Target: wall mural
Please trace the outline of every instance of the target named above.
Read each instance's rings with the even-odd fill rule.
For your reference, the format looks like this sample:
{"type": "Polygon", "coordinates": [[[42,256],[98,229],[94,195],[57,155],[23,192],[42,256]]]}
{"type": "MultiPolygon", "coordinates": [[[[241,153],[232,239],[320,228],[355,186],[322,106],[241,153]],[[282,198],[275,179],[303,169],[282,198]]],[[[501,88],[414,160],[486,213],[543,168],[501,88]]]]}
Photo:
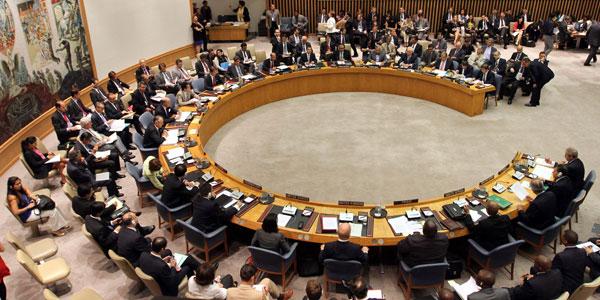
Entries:
{"type": "Polygon", "coordinates": [[[92,70],[78,0],[0,0],[0,129],[0,143],[4,142],[12,135],[45,111],[51,108],[56,100],[69,97],[72,87],[85,87],[92,82],[92,70]]]}

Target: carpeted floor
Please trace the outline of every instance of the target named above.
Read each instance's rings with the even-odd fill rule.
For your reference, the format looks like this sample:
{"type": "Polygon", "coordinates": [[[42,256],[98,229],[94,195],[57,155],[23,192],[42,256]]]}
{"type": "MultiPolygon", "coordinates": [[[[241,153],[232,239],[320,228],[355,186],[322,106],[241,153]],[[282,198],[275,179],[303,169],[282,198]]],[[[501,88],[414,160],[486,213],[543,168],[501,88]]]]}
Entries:
{"type": "MultiPolygon", "coordinates": [[[[599,66],[583,68],[584,52],[555,51],[549,56],[556,78],[543,90],[541,107],[524,108],[525,99],[519,98],[511,107],[502,102],[496,107],[491,107],[480,116],[471,118],[435,104],[408,98],[377,94],[354,94],[316,95],[287,100],[259,108],[240,117],[221,129],[210,142],[209,152],[232,172],[252,179],[277,192],[291,192],[328,200],[352,199],[372,201],[414,197],[425,198],[436,196],[448,190],[471,185],[497,171],[519,150],[561,158],[565,147],[577,147],[587,170],[600,169],[600,142],[597,123],[600,116],[600,100],[598,96],[599,66]],[[298,124],[287,124],[281,116],[297,114],[306,120],[298,124]],[[371,182],[376,188],[366,189],[365,182],[371,182]],[[260,121],[261,130],[257,131],[256,119],[260,121]]],[[[70,203],[59,188],[54,188],[51,195],[75,229],[66,236],[55,239],[59,246],[58,256],[65,258],[71,268],[69,280],[73,287],[71,293],[88,286],[98,291],[107,299],[149,299],[151,294],[127,278],[84,238],[80,231],[80,223],[69,214],[70,203]]],[[[42,299],[42,288],[15,260],[15,250],[2,238],[6,251],[1,254],[13,273],[6,279],[9,299],[42,299]]],[[[579,223],[572,224],[582,239],[589,237],[593,223],[600,223],[598,215],[600,189],[594,186],[580,213],[579,223]]],[[[396,283],[396,267],[388,264],[381,275],[378,266],[371,266],[370,278],[373,288],[383,289],[388,299],[403,299],[396,283]]],[[[218,274],[230,273],[239,281],[239,269],[249,252],[242,246],[235,249],[220,265],[218,274]]],[[[40,188],[40,182],[31,178],[19,162],[0,178],[0,194],[5,195],[7,176],[19,175],[30,188],[40,188]]],[[[30,236],[5,209],[0,209],[0,227],[23,237],[30,236]]],[[[135,182],[129,177],[119,181],[129,205],[138,209],[135,182]]],[[[293,299],[301,299],[307,278],[295,277],[290,285],[295,293],[293,299]]],[[[157,224],[155,207],[145,207],[141,219],[142,225],[157,224]]],[[[516,262],[516,276],[526,273],[533,262],[520,255],[516,262]]],[[[511,281],[504,272],[498,271],[497,286],[514,286],[518,280],[511,281]]],[[[170,248],[177,252],[185,251],[184,237],[169,243],[170,248]]],[[[260,50],[269,50],[270,46],[264,37],[251,41],[260,50]]],[[[539,42],[537,47],[524,50],[535,58],[542,47],[539,42]]],[[[54,134],[44,140],[51,150],[57,143],[54,134]]],[[[210,47],[225,49],[238,44],[218,44],[210,47]]],[[[505,58],[515,50],[501,50],[505,58]]],[[[551,255],[552,251],[546,247],[542,253],[551,255]]],[[[164,235],[160,229],[151,236],[164,235]]],[[[461,280],[466,280],[469,275],[464,271],[461,280]]],[[[38,240],[27,238],[27,242],[38,240]]]]}

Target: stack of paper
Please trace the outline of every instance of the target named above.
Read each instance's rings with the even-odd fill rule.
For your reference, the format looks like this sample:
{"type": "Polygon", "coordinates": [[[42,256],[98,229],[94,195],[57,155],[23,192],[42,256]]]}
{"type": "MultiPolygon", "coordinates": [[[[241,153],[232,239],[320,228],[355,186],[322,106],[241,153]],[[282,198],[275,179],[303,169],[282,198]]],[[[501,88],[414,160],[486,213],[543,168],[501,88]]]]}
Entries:
{"type": "Polygon", "coordinates": [[[108,172],[104,172],[102,173],[98,173],[94,176],[97,178],[95,178],[97,182],[101,181],[105,181],[110,179],[110,173],[108,172]]]}
{"type": "Polygon", "coordinates": [[[96,151],[96,153],[94,155],[96,158],[101,160],[106,158],[110,155],[111,151],[109,150],[105,150],[107,151],[96,151]]]}
{"type": "Polygon", "coordinates": [[[45,164],[52,164],[60,161],[61,159],[62,158],[58,155],[54,155],[54,156],[46,161],[45,164]]]}
{"type": "Polygon", "coordinates": [[[551,180],[553,176],[553,168],[546,167],[541,165],[536,165],[533,170],[532,173],[539,177],[540,178],[546,180],[551,180]]]}
{"type": "Polygon", "coordinates": [[[108,135],[108,140],[106,142],[107,144],[111,144],[115,142],[118,138],[117,134],[115,133],[114,133],[109,136],[108,135]]]}
{"type": "Polygon", "coordinates": [[[354,237],[358,237],[362,236],[362,234],[363,224],[359,223],[350,223],[351,227],[351,236],[354,237]]]}
{"type": "Polygon", "coordinates": [[[277,223],[278,227],[285,227],[291,219],[292,217],[288,215],[282,214],[281,213],[277,215],[277,223]]]}
{"type": "Polygon", "coordinates": [[[279,70],[285,70],[289,69],[289,66],[285,65],[282,65],[275,67],[279,70]]]}
{"type": "Polygon", "coordinates": [[[388,221],[396,235],[397,234],[402,234],[403,236],[407,236],[412,234],[416,232],[422,232],[422,228],[423,228],[421,223],[417,221],[410,221],[404,216],[401,216],[392,218],[388,219],[388,221]]]}
{"type": "Polygon", "coordinates": [[[383,295],[382,290],[368,290],[367,295],[367,299],[385,299],[383,295]]]}
{"type": "Polygon", "coordinates": [[[252,80],[256,78],[256,76],[252,74],[246,74],[248,75],[244,75],[241,77],[245,80],[252,80]]]}
{"type": "Polygon", "coordinates": [[[592,247],[592,251],[595,252],[596,252],[600,251],[600,247],[593,243],[588,241],[589,242],[587,242],[580,244],[577,245],[577,248],[581,248],[581,249],[589,247],[592,247]]]}
{"type": "Polygon", "coordinates": [[[125,123],[125,120],[123,119],[116,119],[111,122],[111,126],[110,131],[113,132],[119,132],[126,128],[130,124],[125,123]]]}
{"type": "Polygon", "coordinates": [[[167,151],[166,155],[167,159],[172,160],[183,156],[185,152],[185,149],[181,147],[175,147],[177,148],[173,148],[167,151]]]}
{"type": "Polygon", "coordinates": [[[188,255],[181,254],[177,253],[175,253],[174,252],[173,257],[176,261],[177,263],[177,265],[180,269],[183,263],[184,263],[188,256],[188,255]]]}
{"type": "Polygon", "coordinates": [[[554,161],[546,162],[546,160],[545,159],[540,157],[536,157],[535,160],[536,165],[540,165],[546,167],[553,168],[555,164],[555,162],[554,161]]]}
{"type": "Polygon", "coordinates": [[[477,284],[474,278],[470,277],[468,281],[462,284],[458,284],[453,280],[448,281],[449,285],[454,289],[461,299],[466,300],[470,294],[477,292],[482,289],[477,284]]]}
{"type": "Polygon", "coordinates": [[[510,188],[510,189],[522,202],[528,195],[528,193],[520,182],[515,182],[510,188]]]}
{"type": "Polygon", "coordinates": [[[325,216],[323,217],[322,218],[322,230],[325,231],[331,231],[336,232],[337,230],[338,225],[338,221],[336,217],[333,217],[325,216]]]}
{"type": "Polygon", "coordinates": [[[183,112],[179,112],[179,117],[177,118],[177,122],[185,122],[191,114],[191,112],[185,111],[181,111],[183,112]]]}
{"type": "Polygon", "coordinates": [[[173,129],[171,130],[167,130],[167,136],[164,142],[163,141],[163,145],[172,145],[177,143],[178,141],[178,136],[179,130],[177,129],[173,129]]]}
{"type": "Polygon", "coordinates": [[[471,209],[470,211],[469,209],[469,215],[470,215],[473,222],[476,222],[480,220],[481,218],[486,217],[487,217],[485,210],[478,211],[476,210],[471,209]]]}
{"type": "Polygon", "coordinates": [[[118,210],[122,208],[123,206],[123,202],[118,199],[117,197],[113,197],[106,202],[106,206],[114,205],[116,209],[114,210],[118,210]]]}

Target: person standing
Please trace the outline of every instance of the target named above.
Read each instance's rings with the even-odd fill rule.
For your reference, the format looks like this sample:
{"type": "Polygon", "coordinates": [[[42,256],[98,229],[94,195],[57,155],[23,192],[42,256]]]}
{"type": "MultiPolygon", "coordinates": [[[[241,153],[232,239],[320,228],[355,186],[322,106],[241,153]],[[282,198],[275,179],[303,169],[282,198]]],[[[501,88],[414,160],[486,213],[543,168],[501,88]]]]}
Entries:
{"type": "Polygon", "coordinates": [[[532,83],[532,91],[531,95],[530,102],[525,104],[525,106],[532,107],[538,106],[540,102],[541,91],[545,84],[554,78],[554,73],[547,66],[537,60],[532,62],[529,58],[525,58],[521,60],[521,64],[527,71],[529,77],[532,83]]]}
{"type": "Polygon", "coordinates": [[[207,49],[207,47],[205,43],[204,43],[206,39],[206,28],[199,20],[197,15],[194,15],[193,18],[191,26],[193,34],[193,39],[196,51],[196,53],[200,53],[203,49],[207,49]]]}
{"type": "Polygon", "coordinates": [[[597,59],[596,55],[600,44],[600,22],[597,21],[592,24],[588,30],[586,35],[588,43],[590,47],[590,51],[588,56],[583,66],[591,66],[590,62],[596,63],[597,59]]]}
{"type": "Polygon", "coordinates": [[[541,30],[543,34],[544,46],[544,51],[547,57],[552,50],[553,50],[554,44],[554,30],[555,26],[551,15],[543,22],[541,30]]]}
{"type": "Polygon", "coordinates": [[[265,12],[266,20],[266,26],[268,30],[268,36],[270,37],[274,36],[275,30],[279,28],[280,22],[280,14],[278,8],[277,10],[275,4],[271,3],[269,9],[265,12]]]}

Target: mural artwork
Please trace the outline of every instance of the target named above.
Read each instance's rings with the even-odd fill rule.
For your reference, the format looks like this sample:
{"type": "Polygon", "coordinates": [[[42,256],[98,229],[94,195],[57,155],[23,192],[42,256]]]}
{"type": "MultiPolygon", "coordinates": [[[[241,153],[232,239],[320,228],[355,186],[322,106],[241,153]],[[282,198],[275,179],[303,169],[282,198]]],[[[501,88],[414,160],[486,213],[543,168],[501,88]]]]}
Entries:
{"type": "Polygon", "coordinates": [[[92,82],[92,72],[78,0],[0,0],[0,129],[0,143],[4,142],[12,135],[45,111],[51,108],[56,100],[69,97],[72,87],[85,87],[92,82]]]}

